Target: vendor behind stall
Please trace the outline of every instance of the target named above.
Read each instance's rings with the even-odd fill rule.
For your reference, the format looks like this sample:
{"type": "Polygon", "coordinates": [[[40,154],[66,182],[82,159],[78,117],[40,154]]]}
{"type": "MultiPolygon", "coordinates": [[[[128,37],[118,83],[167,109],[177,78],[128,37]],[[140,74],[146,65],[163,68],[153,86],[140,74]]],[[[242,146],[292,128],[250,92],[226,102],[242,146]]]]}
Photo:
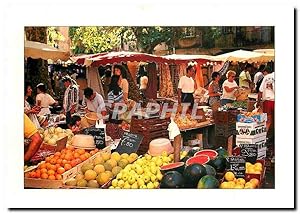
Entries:
{"type": "Polygon", "coordinates": [[[102,117],[106,115],[105,103],[102,96],[96,92],[94,92],[92,88],[87,87],[87,88],[84,89],[84,96],[82,105],[85,107],[85,111],[88,113],[89,112],[94,112],[101,113],[102,117]]]}
{"type": "Polygon", "coordinates": [[[186,75],[181,77],[179,81],[178,88],[178,104],[184,103],[188,103],[192,105],[189,107],[193,107],[194,101],[193,93],[197,88],[195,81],[195,69],[193,64],[189,64],[187,67],[187,73],[186,75]]]}
{"type": "Polygon", "coordinates": [[[36,102],[37,106],[39,106],[41,107],[41,111],[38,114],[38,116],[47,115],[47,114],[51,114],[49,107],[49,106],[58,104],[58,102],[54,100],[52,96],[47,93],[46,92],[46,88],[45,84],[41,83],[40,82],[37,86],[37,91],[36,102]]]}

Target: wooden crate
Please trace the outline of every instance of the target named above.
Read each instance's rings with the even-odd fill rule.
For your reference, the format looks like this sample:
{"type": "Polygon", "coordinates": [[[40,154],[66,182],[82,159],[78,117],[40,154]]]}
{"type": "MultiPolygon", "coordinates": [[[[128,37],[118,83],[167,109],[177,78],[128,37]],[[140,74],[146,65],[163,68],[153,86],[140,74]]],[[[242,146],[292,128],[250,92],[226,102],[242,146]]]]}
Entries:
{"type": "Polygon", "coordinates": [[[143,135],[143,140],[137,152],[138,156],[144,154],[148,151],[149,147],[149,143],[153,140],[157,138],[168,138],[168,131],[167,129],[170,122],[170,118],[161,119],[159,118],[140,119],[136,117],[133,117],[131,121],[130,130],[131,134],[132,133],[143,135]]]}
{"type": "Polygon", "coordinates": [[[216,124],[215,127],[215,136],[218,137],[227,137],[231,135],[235,135],[236,133],[236,127],[235,123],[231,123],[233,124],[224,125],[226,124],[216,124]]]}
{"type": "Polygon", "coordinates": [[[62,180],[52,180],[46,179],[28,178],[24,178],[24,187],[27,188],[39,188],[46,189],[50,188],[54,189],[61,188],[63,187],[65,182],[69,179],[75,177],[81,169],[82,165],[86,163],[90,163],[92,161],[103,152],[109,152],[110,154],[111,150],[110,147],[107,147],[105,148],[81,163],[77,165],[71,169],[67,171],[62,174],[62,180]]]}
{"type": "Polygon", "coordinates": [[[239,111],[235,110],[229,110],[227,111],[217,111],[213,113],[214,123],[217,124],[223,125],[226,124],[232,124],[236,122],[236,118],[239,113],[239,111]]]}

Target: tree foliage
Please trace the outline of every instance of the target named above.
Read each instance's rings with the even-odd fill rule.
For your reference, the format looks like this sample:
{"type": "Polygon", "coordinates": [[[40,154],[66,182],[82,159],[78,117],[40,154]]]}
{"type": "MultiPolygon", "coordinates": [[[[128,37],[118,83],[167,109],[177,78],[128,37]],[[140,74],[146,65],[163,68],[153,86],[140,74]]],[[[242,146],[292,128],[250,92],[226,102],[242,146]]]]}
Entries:
{"type": "Polygon", "coordinates": [[[180,36],[179,32],[176,27],[138,27],[114,26],[116,27],[108,26],[104,26],[100,27],[69,27],[69,34],[72,42],[71,47],[74,54],[80,54],[85,53],[85,54],[123,50],[126,44],[131,52],[132,51],[137,50],[148,53],[152,53],[155,46],[163,42],[165,42],[169,47],[173,46],[175,37],[180,36]]]}

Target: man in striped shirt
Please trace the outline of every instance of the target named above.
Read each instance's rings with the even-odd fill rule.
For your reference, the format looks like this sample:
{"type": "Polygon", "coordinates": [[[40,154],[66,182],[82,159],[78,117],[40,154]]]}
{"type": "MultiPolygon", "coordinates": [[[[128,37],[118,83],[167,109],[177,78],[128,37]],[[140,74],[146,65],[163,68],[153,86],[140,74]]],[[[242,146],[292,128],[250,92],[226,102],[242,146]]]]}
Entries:
{"type": "Polygon", "coordinates": [[[79,89],[76,83],[77,82],[72,81],[71,77],[67,76],[66,76],[62,78],[62,80],[66,89],[64,95],[64,97],[63,106],[66,117],[66,122],[68,125],[71,119],[71,115],[77,112],[78,111],[79,101],[79,89]]]}

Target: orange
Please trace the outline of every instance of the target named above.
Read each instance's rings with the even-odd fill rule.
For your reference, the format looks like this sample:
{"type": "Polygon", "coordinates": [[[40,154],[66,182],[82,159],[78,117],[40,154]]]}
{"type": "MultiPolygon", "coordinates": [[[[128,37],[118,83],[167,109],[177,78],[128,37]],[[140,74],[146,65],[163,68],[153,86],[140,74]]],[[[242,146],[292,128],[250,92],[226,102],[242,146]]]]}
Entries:
{"type": "Polygon", "coordinates": [[[60,158],[59,157],[56,161],[57,164],[61,164],[62,163],[62,159],[60,158]]]}
{"type": "Polygon", "coordinates": [[[62,175],[60,174],[58,174],[54,177],[56,177],[56,180],[62,180],[62,175]]]}
{"type": "Polygon", "coordinates": [[[87,152],[83,155],[85,155],[87,159],[91,157],[91,154],[87,152]]]}
{"type": "Polygon", "coordinates": [[[40,170],[41,174],[46,173],[47,173],[47,169],[45,168],[43,168],[40,170]]]}
{"type": "Polygon", "coordinates": [[[66,148],[65,148],[61,150],[61,154],[65,154],[67,150],[66,148]]]}
{"type": "Polygon", "coordinates": [[[49,163],[53,165],[56,164],[56,160],[57,159],[53,158],[51,159],[50,159],[49,163]]]}
{"type": "Polygon", "coordinates": [[[51,169],[49,170],[47,171],[49,172],[47,172],[49,176],[52,175],[56,174],[55,173],[55,171],[51,169]]]}
{"type": "Polygon", "coordinates": [[[82,162],[80,158],[76,158],[75,161],[78,163],[76,164],[80,164],[82,162]]]}
{"type": "Polygon", "coordinates": [[[56,169],[60,167],[61,165],[57,163],[56,165],[55,163],[56,169]]]}
{"type": "Polygon", "coordinates": [[[45,160],[46,164],[47,163],[52,159],[50,157],[46,157],[45,160]]]}
{"type": "Polygon", "coordinates": [[[62,167],[60,167],[57,169],[57,173],[60,174],[64,173],[65,171],[66,170],[62,167]]]}
{"type": "Polygon", "coordinates": [[[67,153],[65,156],[65,160],[72,160],[73,158],[72,154],[71,153],[67,153]]]}
{"type": "Polygon", "coordinates": [[[65,158],[65,154],[61,154],[60,159],[64,160],[63,159],[65,158]]]}
{"type": "Polygon", "coordinates": [[[85,155],[83,153],[81,156],[80,154],[80,159],[81,161],[85,161],[87,159],[85,155]]]}
{"type": "Polygon", "coordinates": [[[74,158],[79,158],[80,156],[81,155],[77,152],[74,153],[74,158]]]}
{"type": "Polygon", "coordinates": [[[71,169],[73,167],[69,164],[67,162],[64,166],[64,168],[66,171],[71,169]]]}
{"type": "Polygon", "coordinates": [[[77,163],[76,159],[71,160],[71,163],[70,163],[72,167],[76,166],[77,164],[77,163]]]}
{"type": "Polygon", "coordinates": [[[71,151],[74,151],[76,149],[72,146],[68,146],[68,148],[67,149],[71,151]]]}
{"type": "Polygon", "coordinates": [[[36,172],[36,178],[40,178],[41,173],[40,169],[37,169],[36,172]]]}
{"type": "Polygon", "coordinates": [[[51,170],[56,171],[56,167],[57,168],[55,165],[51,165],[50,168],[51,170]]]}
{"type": "Polygon", "coordinates": [[[83,155],[85,152],[85,150],[83,149],[78,149],[78,153],[81,155],[83,155]]]}
{"type": "Polygon", "coordinates": [[[226,171],[224,178],[225,176],[226,181],[234,181],[235,177],[234,173],[230,171],[228,171],[227,173],[226,171]]]}
{"type": "Polygon", "coordinates": [[[251,178],[253,179],[250,179],[250,182],[256,187],[254,188],[258,187],[259,183],[259,180],[255,178],[251,178]]]}
{"type": "Polygon", "coordinates": [[[39,168],[42,169],[46,168],[46,163],[43,163],[39,165],[39,168]]]}
{"type": "Polygon", "coordinates": [[[49,175],[48,178],[50,180],[56,180],[56,178],[54,174],[53,175],[49,175]]]}
{"type": "Polygon", "coordinates": [[[25,173],[25,178],[30,178],[30,173],[26,172],[28,173],[25,173]]]}
{"type": "Polygon", "coordinates": [[[46,163],[46,167],[49,171],[51,168],[51,164],[50,163],[46,163]]]}
{"type": "Polygon", "coordinates": [[[100,149],[96,148],[93,150],[97,153],[99,150],[100,149]]]}
{"type": "Polygon", "coordinates": [[[30,177],[32,178],[36,178],[36,173],[37,172],[33,171],[31,172],[30,173],[30,177]]]}
{"type": "Polygon", "coordinates": [[[62,165],[66,165],[64,164],[68,163],[68,161],[64,159],[63,161],[62,159],[62,165]]]}
{"type": "Polygon", "coordinates": [[[62,154],[60,152],[57,152],[53,155],[58,157],[62,154]]]}
{"type": "Polygon", "coordinates": [[[49,155],[50,159],[54,158],[54,155],[50,155],[50,157],[49,155]]]}
{"type": "Polygon", "coordinates": [[[48,178],[48,174],[46,173],[42,173],[40,177],[43,179],[47,179],[48,178]]]}
{"type": "Polygon", "coordinates": [[[92,150],[91,152],[90,150],[90,154],[93,156],[96,152],[92,150]]]}

